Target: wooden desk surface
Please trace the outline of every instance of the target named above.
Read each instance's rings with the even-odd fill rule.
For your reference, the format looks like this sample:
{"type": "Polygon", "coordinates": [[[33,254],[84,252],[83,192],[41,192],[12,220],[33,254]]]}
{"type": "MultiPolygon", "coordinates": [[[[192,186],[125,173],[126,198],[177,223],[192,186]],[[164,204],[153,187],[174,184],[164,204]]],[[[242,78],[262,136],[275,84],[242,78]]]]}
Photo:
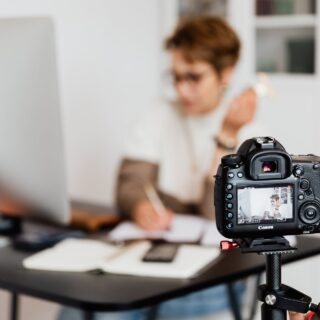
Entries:
{"type": "MultiPolygon", "coordinates": [[[[265,267],[264,257],[253,254],[242,254],[236,249],[226,253],[222,253],[215,264],[206,269],[199,277],[187,280],[181,280],[150,278],[105,274],[58,272],[27,270],[23,268],[22,261],[28,254],[16,251],[10,247],[0,248],[0,288],[8,290],[19,294],[23,294],[83,309],[89,311],[103,311],[124,310],[148,306],[201,289],[242,278],[255,273],[263,271],[265,267]]],[[[294,254],[284,257],[284,263],[300,260],[320,253],[320,243],[319,238],[310,236],[298,236],[298,251],[294,254]]]]}

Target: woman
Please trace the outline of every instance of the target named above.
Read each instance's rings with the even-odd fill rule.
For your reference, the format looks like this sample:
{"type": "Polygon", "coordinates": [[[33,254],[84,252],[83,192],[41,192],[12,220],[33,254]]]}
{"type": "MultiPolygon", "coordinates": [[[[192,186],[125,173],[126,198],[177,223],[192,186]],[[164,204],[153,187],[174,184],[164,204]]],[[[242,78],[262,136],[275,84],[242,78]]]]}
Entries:
{"type": "MultiPolygon", "coordinates": [[[[202,17],[184,20],[179,24],[171,37],[167,39],[166,46],[171,58],[171,74],[177,97],[175,101],[162,103],[141,118],[128,139],[123,160],[119,171],[116,196],[118,206],[123,213],[129,216],[142,228],[150,230],[159,230],[169,227],[174,212],[181,212],[199,214],[209,219],[215,218],[212,200],[213,188],[213,176],[222,156],[235,151],[236,147],[242,140],[257,135],[263,135],[252,122],[256,108],[256,94],[251,88],[247,90],[230,102],[223,101],[225,91],[229,84],[240,53],[240,42],[236,34],[225,21],[217,17],[202,17]],[[165,210],[160,215],[147,198],[145,190],[151,186],[158,192],[165,206],[165,210]]],[[[158,317],[163,318],[180,318],[205,316],[226,309],[228,302],[225,285],[162,303],[158,309],[158,317]]],[[[122,319],[142,319],[146,314],[146,310],[114,314],[106,313],[97,313],[95,319],[108,319],[116,317],[122,319]]],[[[78,319],[75,311],[65,310],[63,319],[78,319]]]]}
{"type": "Polygon", "coordinates": [[[284,218],[283,214],[281,210],[281,200],[278,194],[273,194],[270,198],[271,204],[270,209],[265,211],[263,219],[280,219],[284,218]]]}
{"type": "MultiPolygon", "coordinates": [[[[177,98],[171,102],[162,102],[139,120],[128,139],[125,151],[125,156],[120,167],[117,189],[117,204],[121,211],[132,218],[140,227],[150,230],[159,230],[169,227],[173,216],[173,212],[181,212],[201,215],[209,219],[214,219],[213,194],[213,177],[222,156],[235,151],[240,142],[253,136],[263,135],[261,128],[252,122],[256,109],[257,99],[254,90],[248,89],[230,102],[225,100],[225,92],[229,85],[240,54],[240,42],[236,34],[224,20],[218,17],[187,18],[179,23],[174,32],[165,42],[171,59],[171,75],[177,98]],[[148,199],[145,190],[151,186],[156,190],[165,206],[161,215],[148,199]]],[[[177,318],[212,314],[226,307],[228,303],[224,285],[161,304],[159,310],[159,317],[177,318]],[[213,301],[219,301],[219,305],[214,305],[213,301]],[[192,304],[193,308],[185,307],[192,304]]]]}
{"type": "Polygon", "coordinates": [[[252,123],[256,108],[256,93],[249,88],[231,102],[224,101],[224,94],[230,83],[240,52],[240,42],[236,34],[225,21],[217,17],[201,17],[184,20],[179,24],[171,37],[167,39],[166,46],[171,58],[171,75],[178,98],[172,102],[165,102],[153,109],[138,122],[128,140],[118,178],[117,203],[122,212],[130,216],[137,224],[146,229],[163,229],[169,226],[173,212],[187,212],[201,215],[210,219],[214,217],[212,198],[213,177],[222,156],[234,152],[238,144],[244,139],[263,134],[262,130],[252,123]],[[148,200],[145,193],[145,187],[151,185],[157,190],[167,209],[160,216],[148,200]]]}

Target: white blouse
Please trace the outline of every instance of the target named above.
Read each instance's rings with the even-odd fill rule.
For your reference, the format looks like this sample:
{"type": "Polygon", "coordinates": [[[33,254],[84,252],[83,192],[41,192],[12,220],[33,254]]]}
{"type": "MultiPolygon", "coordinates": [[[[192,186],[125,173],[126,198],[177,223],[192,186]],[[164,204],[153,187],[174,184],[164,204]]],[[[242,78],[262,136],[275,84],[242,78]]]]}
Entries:
{"type": "MultiPolygon", "coordinates": [[[[221,127],[226,108],[223,104],[216,110],[205,115],[193,116],[185,116],[176,104],[167,102],[162,102],[154,108],[142,116],[136,124],[134,125],[125,145],[124,157],[134,160],[141,160],[150,162],[159,165],[158,187],[161,191],[173,196],[183,202],[198,203],[202,195],[204,183],[204,180],[209,173],[214,156],[215,149],[214,136],[217,135],[221,127]]],[[[259,125],[254,122],[242,128],[239,134],[239,141],[240,143],[249,138],[256,136],[266,135],[265,130],[259,125]]]]}

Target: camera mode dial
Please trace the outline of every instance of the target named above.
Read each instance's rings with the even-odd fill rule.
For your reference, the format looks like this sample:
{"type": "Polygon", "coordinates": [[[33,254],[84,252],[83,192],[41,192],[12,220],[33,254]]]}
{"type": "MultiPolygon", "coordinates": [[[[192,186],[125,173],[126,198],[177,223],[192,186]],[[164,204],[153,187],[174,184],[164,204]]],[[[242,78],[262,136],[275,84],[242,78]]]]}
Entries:
{"type": "Polygon", "coordinates": [[[237,154],[232,154],[222,157],[221,161],[223,166],[231,167],[235,167],[241,163],[241,157],[237,154]]]}

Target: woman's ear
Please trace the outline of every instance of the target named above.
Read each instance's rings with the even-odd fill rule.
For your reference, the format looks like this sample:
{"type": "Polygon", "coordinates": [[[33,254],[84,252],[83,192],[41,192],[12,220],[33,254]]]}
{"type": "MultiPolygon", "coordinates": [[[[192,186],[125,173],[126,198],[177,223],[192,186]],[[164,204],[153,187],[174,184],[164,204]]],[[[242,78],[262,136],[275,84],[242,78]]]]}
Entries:
{"type": "Polygon", "coordinates": [[[222,85],[227,87],[229,84],[233,75],[235,67],[226,67],[220,74],[220,78],[222,85]]]}

